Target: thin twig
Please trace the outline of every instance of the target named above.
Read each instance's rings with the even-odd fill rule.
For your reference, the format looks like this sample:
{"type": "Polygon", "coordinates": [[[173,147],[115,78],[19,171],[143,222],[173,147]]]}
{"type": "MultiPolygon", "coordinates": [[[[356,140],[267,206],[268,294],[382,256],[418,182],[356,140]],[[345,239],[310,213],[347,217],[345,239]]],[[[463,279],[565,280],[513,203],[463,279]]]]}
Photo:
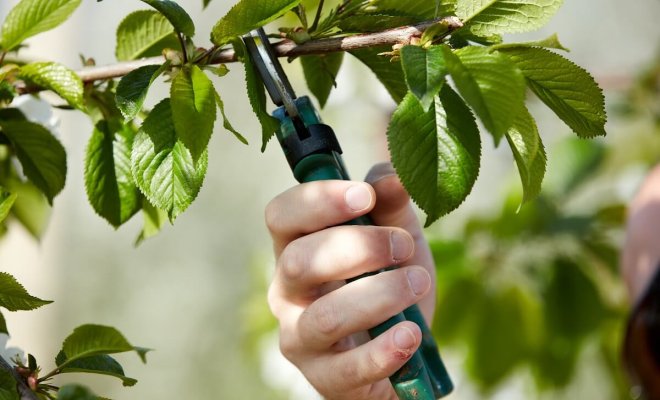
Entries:
{"type": "MultiPolygon", "coordinates": [[[[361,34],[335,38],[312,40],[300,45],[290,40],[284,40],[274,44],[275,54],[279,57],[295,57],[303,55],[322,54],[334,52],[347,51],[370,47],[410,43],[411,39],[420,37],[425,30],[436,23],[446,23],[448,30],[442,35],[446,36],[463,26],[460,20],[452,16],[424,22],[414,25],[395,28],[375,33],[361,34]]],[[[96,67],[87,67],[77,72],[84,83],[121,77],[134,70],[145,65],[162,64],[164,61],[163,57],[152,57],[139,60],[119,63],[113,65],[96,67]]],[[[236,62],[237,58],[233,49],[227,48],[214,53],[208,64],[216,64],[236,62]]]]}
{"type": "Polygon", "coordinates": [[[21,375],[17,372],[15,368],[10,365],[4,358],[0,356],[0,368],[4,369],[11,373],[14,379],[16,380],[18,393],[20,397],[20,400],[39,400],[37,396],[29,387],[21,375]]]}

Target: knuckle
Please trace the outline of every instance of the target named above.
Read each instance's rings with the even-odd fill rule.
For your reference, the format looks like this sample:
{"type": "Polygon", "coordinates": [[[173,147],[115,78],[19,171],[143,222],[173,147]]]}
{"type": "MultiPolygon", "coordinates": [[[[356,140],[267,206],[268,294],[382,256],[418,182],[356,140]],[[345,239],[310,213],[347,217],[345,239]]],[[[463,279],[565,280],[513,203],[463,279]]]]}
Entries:
{"type": "Polygon", "coordinates": [[[281,217],[281,209],[277,202],[279,196],[267,203],[264,214],[265,223],[267,228],[271,234],[275,234],[278,230],[278,227],[282,224],[280,223],[281,217]]]}
{"type": "Polygon", "coordinates": [[[294,242],[289,243],[289,244],[282,252],[277,262],[277,269],[285,281],[290,282],[298,281],[305,273],[307,262],[304,255],[306,253],[294,242]]]}
{"type": "Polygon", "coordinates": [[[317,301],[310,306],[303,314],[304,318],[308,319],[309,325],[315,327],[314,331],[326,336],[329,336],[336,332],[341,327],[342,323],[340,315],[332,304],[327,302],[321,302],[317,301]]]}
{"type": "Polygon", "coordinates": [[[280,351],[285,358],[293,363],[300,348],[299,340],[296,339],[293,334],[287,332],[283,329],[280,329],[279,340],[279,345],[280,351]]]}

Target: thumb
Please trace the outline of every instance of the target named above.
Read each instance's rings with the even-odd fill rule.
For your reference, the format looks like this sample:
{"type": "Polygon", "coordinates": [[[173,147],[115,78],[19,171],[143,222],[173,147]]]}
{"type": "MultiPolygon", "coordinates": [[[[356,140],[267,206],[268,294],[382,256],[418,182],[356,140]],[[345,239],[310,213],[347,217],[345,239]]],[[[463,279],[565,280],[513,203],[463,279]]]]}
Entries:
{"type": "Polygon", "coordinates": [[[416,215],[410,202],[410,198],[403,186],[390,162],[375,165],[369,172],[365,180],[374,188],[376,195],[376,201],[375,206],[370,214],[375,224],[383,226],[394,226],[403,228],[414,235],[421,234],[421,229],[416,215]]]}

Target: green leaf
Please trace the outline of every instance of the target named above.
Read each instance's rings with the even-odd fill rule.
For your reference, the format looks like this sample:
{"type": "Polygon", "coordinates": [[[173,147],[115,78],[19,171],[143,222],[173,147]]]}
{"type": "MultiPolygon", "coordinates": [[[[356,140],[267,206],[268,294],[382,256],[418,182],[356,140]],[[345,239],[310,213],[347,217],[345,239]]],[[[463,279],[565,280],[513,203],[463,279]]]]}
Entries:
{"type": "Polygon", "coordinates": [[[213,130],[214,123],[216,118],[216,105],[215,90],[211,81],[198,66],[193,65],[188,68],[184,67],[173,80],[170,93],[171,97],[172,118],[178,139],[189,149],[195,163],[207,149],[213,130]]]}
{"type": "MultiPolygon", "coordinates": [[[[115,377],[121,379],[124,386],[134,386],[138,380],[128,377],[126,377],[123,368],[115,359],[110,356],[105,354],[82,358],[66,364],[66,366],[58,369],[60,373],[89,373],[105,375],[115,377]]],[[[56,358],[56,365],[60,366],[67,362],[66,355],[61,351],[56,358]]]]}
{"type": "Polygon", "coordinates": [[[52,62],[39,62],[25,65],[21,67],[19,75],[21,78],[29,81],[43,88],[51,90],[56,93],[73,107],[79,109],[83,109],[83,84],[80,78],[75,72],[60,64],[52,62]]]}
{"type": "Polygon", "coordinates": [[[456,15],[465,23],[465,29],[470,30],[474,35],[486,36],[494,34],[525,32],[535,30],[546,24],[562,5],[563,0],[457,0],[456,15]]]}
{"type": "Polygon", "coordinates": [[[422,1],[418,0],[369,0],[369,9],[376,13],[413,16],[426,20],[449,15],[455,15],[456,0],[426,0],[422,1]]]}
{"type": "Polygon", "coordinates": [[[433,46],[427,49],[422,48],[418,46],[405,46],[400,50],[401,58],[401,62],[405,76],[406,82],[411,93],[413,93],[420,102],[425,112],[433,105],[435,96],[438,94],[444,82],[447,71],[444,65],[443,50],[440,46],[433,46]]]}
{"type": "Polygon", "coordinates": [[[544,39],[536,41],[525,42],[517,43],[507,43],[494,45],[489,48],[492,50],[497,50],[515,48],[523,48],[536,47],[556,49],[566,51],[570,51],[569,49],[563,46],[560,42],[556,33],[544,39]]]}
{"type": "Polygon", "coordinates": [[[343,61],[344,52],[338,52],[321,55],[300,56],[300,60],[308,87],[317,99],[321,107],[324,107],[333,87],[336,87],[336,78],[343,61]]]}
{"type": "Polygon", "coordinates": [[[6,321],[3,314],[0,311],[0,333],[4,334],[9,335],[8,329],[7,328],[6,321]]]}
{"type": "Polygon", "coordinates": [[[46,230],[52,209],[42,192],[30,182],[23,182],[17,179],[13,179],[5,183],[9,190],[17,195],[16,200],[11,210],[11,214],[18,220],[35,239],[39,240],[46,230]]]}
{"type": "Polygon", "coordinates": [[[0,185],[0,222],[4,221],[12,207],[17,197],[17,195],[6,190],[0,185]]]}
{"type": "Polygon", "coordinates": [[[142,198],[143,227],[135,243],[135,247],[139,245],[144,241],[158,234],[168,217],[167,213],[153,206],[146,198],[142,198]]]}
{"type": "Polygon", "coordinates": [[[80,4],[82,0],[22,0],[10,11],[5,20],[2,27],[2,36],[0,40],[0,45],[4,50],[8,51],[12,50],[20,44],[26,39],[37,34],[54,28],[66,20],[75,10],[80,4]]]}
{"type": "Polygon", "coordinates": [[[138,68],[130,72],[121,79],[116,89],[116,103],[122,114],[126,120],[133,120],[141,110],[149,89],[157,77],[159,77],[163,72],[169,68],[170,62],[168,61],[162,65],[149,65],[138,68]]]}
{"type": "Polygon", "coordinates": [[[79,360],[83,360],[95,356],[134,351],[143,359],[144,354],[144,350],[130,344],[120,332],[116,328],[100,325],[86,324],[78,327],[64,340],[61,351],[56,362],[59,369],[69,367],[79,360]]]}
{"type": "Polygon", "coordinates": [[[0,121],[2,132],[9,138],[12,143],[25,174],[46,196],[51,204],[53,199],[64,187],[66,175],[66,154],[62,145],[47,129],[40,125],[32,122],[12,120],[8,121],[0,121]]]}
{"type": "Polygon", "coordinates": [[[487,130],[493,134],[496,145],[511,127],[517,114],[524,111],[525,83],[521,72],[506,58],[490,52],[485,48],[471,46],[452,52],[447,46],[440,46],[444,51],[445,62],[459,92],[479,117],[487,130]]]}
{"type": "Polygon", "coordinates": [[[13,375],[8,371],[4,369],[0,369],[0,400],[20,400],[17,390],[17,383],[13,375]]]}
{"type": "Polygon", "coordinates": [[[338,26],[342,31],[344,33],[352,33],[379,32],[385,29],[392,28],[414,24],[418,19],[414,17],[408,16],[373,14],[357,14],[344,17],[338,22],[338,26]]]}
{"type": "Polygon", "coordinates": [[[149,5],[165,16],[177,32],[181,33],[188,37],[193,37],[195,33],[195,26],[193,21],[186,11],[178,4],[174,1],[166,0],[141,0],[145,3],[149,5]]]}
{"type": "Polygon", "coordinates": [[[151,10],[140,10],[132,13],[125,17],[119,25],[116,34],[116,43],[115,54],[117,59],[121,61],[133,60],[145,57],[157,56],[162,54],[163,49],[168,48],[178,49],[180,45],[172,25],[167,18],[158,12],[151,10]]]}
{"type": "Polygon", "coordinates": [[[546,329],[553,335],[574,340],[595,332],[605,315],[603,303],[595,283],[585,274],[580,266],[572,260],[562,258],[555,261],[550,272],[550,276],[546,286],[543,291],[544,316],[546,321],[546,329]]]}
{"type": "Polygon", "coordinates": [[[415,202],[427,214],[426,227],[460,205],[471,190],[479,172],[481,146],[478,128],[472,114],[459,97],[448,85],[444,85],[439,95],[435,98],[434,107],[425,112],[413,94],[408,94],[400,104],[393,115],[387,134],[393,164],[404,186],[415,202]]]}
{"type": "Polygon", "coordinates": [[[379,47],[365,48],[351,51],[350,53],[357,58],[370,69],[384,86],[393,99],[397,104],[401,102],[408,90],[400,61],[391,62],[389,57],[380,55],[380,53],[391,51],[391,48],[387,46],[379,47]]]}
{"type": "Polygon", "coordinates": [[[532,117],[526,109],[525,112],[518,114],[511,129],[507,132],[506,137],[514,156],[518,168],[522,183],[523,191],[523,204],[537,196],[541,190],[541,185],[545,174],[547,158],[543,144],[539,135],[537,125],[532,117]]]}
{"type": "Polygon", "coordinates": [[[76,384],[68,384],[61,387],[58,391],[57,400],[97,400],[99,399],[91,390],[84,386],[76,384]]]}
{"type": "Polygon", "coordinates": [[[3,307],[10,311],[29,310],[33,310],[47,304],[52,303],[52,301],[44,300],[40,299],[29,294],[23,286],[11,275],[4,272],[0,272],[0,307],[3,307]]]}
{"type": "Polygon", "coordinates": [[[169,99],[163,99],[151,112],[144,122],[134,141],[131,159],[133,176],[140,190],[154,206],[167,212],[172,221],[191,204],[198,194],[203,182],[207,166],[207,151],[203,152],[197,163],[194,163],[190,152],[177,136],[172,119],[172,113],[169,99]]]}
{"type": "Polygon", "coordinates": [[[241,0],[231,8],[228,13],[219,20],[213,28],[211,35],[211,40],[215,45],[220,46],[228,43],[237,37],[245,34],[278,18],[298,5],[301,0],[241,0]]]}
{"type": "Polygon", "coordinates": [[[510,58],[526,77],[529,88],[549,107],[579,136],[585,138],[605,135],[605,125],[607,118],[604,106],[604,97],[602,91],[591,75],[585,70],[558,54],[541,48],[513,48],[499,50],[510,58]]]}
{"type": "Polygon", "coordinates": [[[131,126],[125,125],[109,124],[105,121],[100,121],[96,125],[87,147],[85,162],[85,186],[88,199],[94,210],[116,228],[128,220],[140,209],[139,192],[133,180],[130,161],[132,146],[135,134],[134,130],[131,126]]]}
{"type": "Polygon", "coordinates": [[[210,2],[212,0],[203,0],[203,8],[206,8],[210,2]]]}
{"type": "Polygon", "coordinates": [[[225,113],[224,104],[220,95],[218,91],[214,91],[215,98],[217,106],[221,113],[223,120],[223,127],[227,130],[231,132],[238,140],[247,145],[248,143],[247,139],[234,128],[228,119],[225,113]]]}
{"type": "Polygon", "coordinates": [[[531,296],[517,287],[510,287],[487,295],[483,302],[474,331],[475,337],[473,347],[468,357],[467,364],[470,372],[484,389],[492,389],[509,375],[517,365],[525,360],[531,350],[535,334],[539,329],[537,319],[533,317],[537,314],[536,305],[531,296]]]}
{"type": "Polygon", "coordinates": [[[280,127],[280,122],[269,114],[266,109],[266,97],[264,85],[250,57],[246,55],[247,51],[243,42],[239,40],[233,42],[235,50],[244,64],[246,87],[249,101],[253,111],[259,120],[262,130],[262,141],[261,152],[265,151],[268,141],[273,137],[275,133],[280,127]]]}

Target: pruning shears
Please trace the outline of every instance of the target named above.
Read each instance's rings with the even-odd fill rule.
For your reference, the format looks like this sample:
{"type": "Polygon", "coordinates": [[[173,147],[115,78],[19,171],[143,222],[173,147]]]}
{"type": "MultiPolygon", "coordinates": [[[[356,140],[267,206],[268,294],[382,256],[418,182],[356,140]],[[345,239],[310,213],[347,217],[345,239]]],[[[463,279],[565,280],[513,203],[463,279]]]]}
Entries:
{"type": "MultiPolygon", "coordinates": [[[[243,37],[253,64],[258,72],[273,103],[278,107],[272,114],[281,124],[276,136],[297,181],[304,182],[335,179],[342,180],[349,179],[341,154],[342,150],[331,127],[323,123],[317,111],[308,96],[297,97],[276,56],[272,46],[264,30],[260,28],[243,37]]],[[[418,306],[414,305],[368,331],[372,339],[405,319],[420,325],[423,337],[421,346],[407,363],[389,378],[400,400],[433,400],[443,397],[452,391],[453,385],[439,354],[436,344],[418,306]]],[[[347,223],[355,225],[374,225],[368,216],[362,216],[347,223]]],[[[363,276],[347,280],[350,282],[363,276]]]]}

